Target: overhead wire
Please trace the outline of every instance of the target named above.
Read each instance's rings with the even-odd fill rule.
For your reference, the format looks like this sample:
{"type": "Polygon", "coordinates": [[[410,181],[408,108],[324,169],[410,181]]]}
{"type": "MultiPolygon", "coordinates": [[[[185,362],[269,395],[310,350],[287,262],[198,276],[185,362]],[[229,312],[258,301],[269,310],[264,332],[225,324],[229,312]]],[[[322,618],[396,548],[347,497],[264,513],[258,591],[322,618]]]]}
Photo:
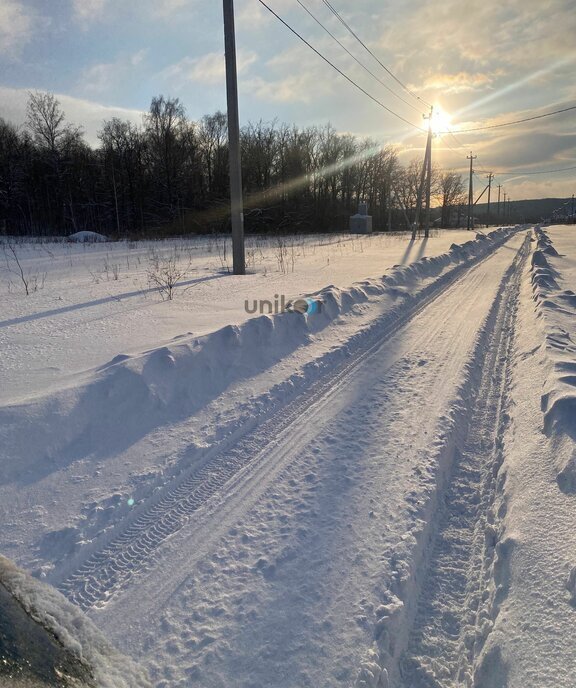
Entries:
{"type": "Polygon", "coordinates": [[[558,173],[562,172],[576,169],[576,166],[572,166],[568,167],[551,170],[533,171],[522,172],[522,171],[515,172],[511,171],[507,172],[502,172],[502,171],[495,173],[501,176],[515,176],[538,175],[545,174],[558,173]]]}
{"type": "MultiPolygon", "coordinates": [[[[463,133],[481,131],[491,129],[499,128],[536,120],[574,110],[576,110],[576,105],[542,114],[502,123],[477,127],[456,130],[459,134],[463,133]]],[[[438,133],[453,133],[448,131],[438,133]]]]}
{"type": "Polygon", "coordinates": [[[279,15],[263,0],[258,1],[285,26],[315,53],[356,88],[386,111],[410,126],[422,132],[426,132],[426,130],[411,122],[388,107],[377,98],[368,92],[326,57],[291,26],[279,15]]]}
{"type": "Polygon", "coordinates": [[[351,34],[378,63],[403,89],[413,97],[429,108],[433,106],[414,92],[391,71],[366,44],[343,18],[335,7],[327,0],[321,0],[324,4],[351,34]]]}
{"type": "Polygon", "coordinates": [[[383,81],[360,60],[323,24],[301,0],[296,0],[297,2],[318,25],[336,42],[344,49],[346,53],[370,75],[394,96],[413,109],[418,112],[422,112],[419,108],[398,94],[383,81]]]}

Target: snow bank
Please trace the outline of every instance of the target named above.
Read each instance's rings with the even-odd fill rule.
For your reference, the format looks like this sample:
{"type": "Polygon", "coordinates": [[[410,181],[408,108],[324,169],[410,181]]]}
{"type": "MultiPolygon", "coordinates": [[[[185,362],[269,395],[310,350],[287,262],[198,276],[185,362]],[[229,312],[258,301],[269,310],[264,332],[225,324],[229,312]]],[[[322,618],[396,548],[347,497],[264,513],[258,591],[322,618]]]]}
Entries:
{"type": "Polygon", "coordinates": [[[37,581],[19,569],[9,560],[0,555],[0,685],[7,686],[73,686],[80,688],[151,688],[144,671],[112,648],[92,623],[75,607],[54,589],[37,581]]]}
{"type": "Polygon", "coordinates": [[[239,326],[229,325],[202,337],[182,336],[172,345],[151,350],[137,356],[119,355],[100,368],[88,382],[74,389],[61,391],[34,402],[0,408],[0,421],[5,429],[3,436],[4,455],[12,460],[0,462],[0,479],[13,480],[27,473],[31,467],[22,453],[22,437],[26,437],[26,453],[51,465],[67,459],[71,450],[76,457],[91,454],[96,446],[105,454],[127,446],[153,428],[165,423],[185,418],[203,407],[235,382],[261,372],[310,341],[313,334],[332,324],[341,316],[372,297],[391,297],[396,307],[401,309],[403,300],[451,268],[481,257],[506,240],[515,228],[502,228],[460,245],[453,245],[448,252],[432,258],[425,257],[410,265],[393,267],[383,277],[360,282],[348,289],[340,289],[332,285],[310,295],[323,303],[318,313],[310,314],[288,312],[251,318],[239,326]]]}
{"type": "MultiPolygon", "coordinates": [[[[543,326],[549,370],[541,404],[544,415],[544,427],[546,432],[559,438],[564,435],[576,440],[576,341],[574,324],[576,320],[576,294],[570,289],[563,288],[567,282],[570,257],[560,256],[547,232],[540,227],[535,227],[536,245],[532,259],[532,281],[533,297],[543,326]]],[[[557,479],[562,490],[576,494],[576,451],[565,446],[564,451],[559,451],[557,459],[558,474],[557,479]]]]}

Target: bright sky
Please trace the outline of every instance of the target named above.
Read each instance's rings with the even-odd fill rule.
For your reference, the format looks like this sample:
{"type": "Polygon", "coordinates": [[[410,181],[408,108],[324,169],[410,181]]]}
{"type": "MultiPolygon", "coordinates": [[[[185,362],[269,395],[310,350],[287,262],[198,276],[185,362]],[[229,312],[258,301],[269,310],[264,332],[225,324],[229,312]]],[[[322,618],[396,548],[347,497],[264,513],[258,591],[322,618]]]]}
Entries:
{"type": "MultiPolygon", "coordinates": [[[[118,116],[139,122],[153,95],[180,97],[192,119],[225,107],[222,11],[221,0],[0,0],[0,116],[22,124],[28,90],[46,90],[57,94],[69,120],[84,127],[89,141],[94,143],[103,118],[118,116]]],[[[415,93],[451,114],[453,130],[517,119],[576,104],[576,5],[574,0],[491,0],[471,2],[459,0],[331,0],[333,5],[386,66],[415,93]]],[[[255,0],[236,0],[241,121],[275,119],[304,126],[330,122],[339,130],[403,145],[403,159],[423,154],[424,136],[371,102],[305,46],[255,0]]],[[[442,167],[466,170],[468,151],[474,150],[479,177],[489,171],[523,172],[576,166],[576,110],[562,115],[507,128],[436,138],[433,157],[442,167]]],[[[415,106],[415,110],[393,95],[352,60],[294,0],[267,0],[272,7],[324,54],[379,100],[414,124],[422,126],[423,105],[408,94],[372,59],[330,12],[322,0],[301,0],[334,34],[390,88],[415,106]]],[[[576,191],[576,170],[543,176],[497,176],[513,199],[570,195],[576,191]]]]}

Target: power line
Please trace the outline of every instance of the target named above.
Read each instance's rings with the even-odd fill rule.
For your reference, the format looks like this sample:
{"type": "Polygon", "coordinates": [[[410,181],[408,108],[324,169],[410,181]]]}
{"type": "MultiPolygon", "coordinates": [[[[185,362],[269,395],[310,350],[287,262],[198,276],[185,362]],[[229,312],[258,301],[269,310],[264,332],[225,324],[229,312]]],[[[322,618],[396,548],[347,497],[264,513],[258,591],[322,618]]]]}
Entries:
{"type": "MultiPolygon", "coordinates": [[[[513,121],[479,127],[461,129],[456,133],[462,133],[479,131],[503,127],[540,119],[569,111],[576,110],[576,106],[570,106],[570,107],[539,115],[529,117],[513,121]]],[[[437,132],[442,134],[453,133],[449,131],[437,132]]]]}
{"type": "Polygon", "coordinates": [[[393,95],[407,105],[416,111],[420,112],[419,108],[411,103],[395,92],[373,72],[347,48],[309,9],[301,0],[296,0],[312,19],[345,50],[347,54],[369,74],[393,95]]]}
{"type": "Polygon", "coordinates": [[[364,48],[378,63],[405,91],[422,103],[432,108],[432,105],[416,94],[405,84],[387,67],[380,60],[374,53],[362,40],[342,17],[332,4],[327,0],[322,0],[324,3],[334,15],[353,36],[364,48]]]}
{"type": "Polygon", "coordinates": [[[258,1],[285,26],[315,53],[361,92],[385,110],[410,126],[426,134],[426,130],[414,124],[389,108],[363,88],[350,77],[327,58],[284,20],[263,0],[258,1]]]}
{"type": "Polygon", "coordinates": [[[570,167],[562,168],[551,170],[536,171],[520,172],[497,172],[498,175],[511,176],[517,175],[519,176],[548,174],[555,173],[572,170],[576,169],[576,166],[572,166],[570,167]]]}

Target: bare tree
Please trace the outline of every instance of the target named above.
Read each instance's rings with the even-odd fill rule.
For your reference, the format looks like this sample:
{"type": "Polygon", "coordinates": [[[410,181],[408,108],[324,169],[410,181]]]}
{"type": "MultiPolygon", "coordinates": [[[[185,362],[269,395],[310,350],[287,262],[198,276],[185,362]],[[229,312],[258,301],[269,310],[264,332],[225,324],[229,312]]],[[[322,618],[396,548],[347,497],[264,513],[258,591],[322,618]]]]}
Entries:
{"type": "Polygon", "coordinates": [[[58,101],[52,93],[30,92],[27,107],[27,126],[39,147],[46,148],[54,153],[59,149],[61,141],[67,137],[76,137],[81,134],[81,129],[65,123],[65,115],[58,101]]]}
{"type": "Polygon", "coordinates": [[[439,185],[438,194],[441,205],[441,227],[449,227],[451,222],[451,215],[454,208],[461,200],[464,193],[464,184],[461,175],[453,171],[446,171],[439,176],[439,185]]]}

